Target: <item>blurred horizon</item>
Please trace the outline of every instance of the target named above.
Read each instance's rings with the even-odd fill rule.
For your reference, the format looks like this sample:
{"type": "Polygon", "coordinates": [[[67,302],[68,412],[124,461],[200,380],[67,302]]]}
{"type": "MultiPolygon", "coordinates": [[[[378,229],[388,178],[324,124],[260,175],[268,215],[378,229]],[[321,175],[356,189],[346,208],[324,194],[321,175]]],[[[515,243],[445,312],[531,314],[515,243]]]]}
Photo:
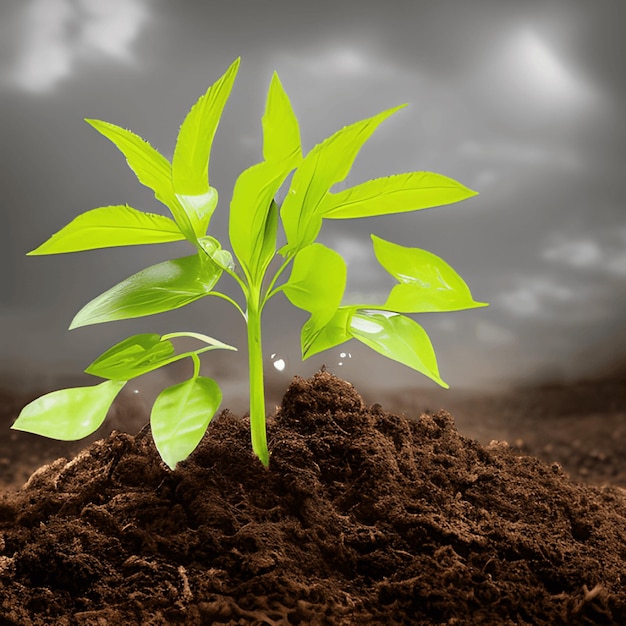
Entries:
{"type": "MultiPolygon", "coordinates": [[[[626,220],[624,215],[626,142],[626,81],[621,64],[626,48],[621,28],[626,9],[618,0],[520,2],[490,0],[357,2],[353,0],[297,4],[274,0],[262,4],[235,0],[214,7],[185,0],[175,4],[159,0],[27,0],[0,5],[0,107],[2,182],[0,371],[11,386],[53,388],[81,378],[79,373],[109,346],[136,332],[199,331],[240,347],[239,354],[205,355],[202,369],[234,394],[245,394],[245,329],[225,303],[211,298],[167,314],[67,331],[71,318],[86,302],[132,273],[189,249],[178,243],[40,257],[24,256],[84,210],[122,203],[153,213],[166,210],[136,180],[119,153],[82,120],[95,117],[133,130],[170,158],[179,125],[196,98],[240,55],[243,63],[213,146],[210,175],[221,196],[211,232],[227,246],[228,205],[236,176],[261,158],[261,116],[272,71],[277,71],[299,118],[304,151],[345,125],[406,101],[409,106],[382,125],[363,149],[343,187],[399,172],[428,170],[451,176],[480,194],[459,204],[406,214],[325,224],[320,240],[343,255],[348,264],[348,300],[383,298],[391,285],[371,252],[370,232],[403,245],[425,248],[447,260],[467,282],[476,300],[490,302],[487,309],[415,316],[432,338],[442,376],[454,389],[483,389],[573,379],[626,370],[626,220]]],[[[272,385],[287,383],[293,375],[309,376],[323,364],[360,388],[437,387],[430,380],[352,342],[301,363],[299,356],[299,329],[307,315],[276,297],[265,314],[265,352],[272,385]]],[[[185,373],[185,364],[139,382],[147,388],[185,373]]]]}

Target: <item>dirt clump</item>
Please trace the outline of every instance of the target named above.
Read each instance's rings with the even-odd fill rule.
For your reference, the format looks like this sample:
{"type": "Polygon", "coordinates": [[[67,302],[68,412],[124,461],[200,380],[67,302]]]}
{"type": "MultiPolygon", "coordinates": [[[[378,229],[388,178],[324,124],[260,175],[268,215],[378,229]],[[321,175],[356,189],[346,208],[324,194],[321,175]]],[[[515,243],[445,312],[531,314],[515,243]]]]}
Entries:
{"type": "Polygon", "coordinates": [[[442,411],[411,419],[365,404],[352,385],[322,371],[309,380],[295,378],[267,428],[272,454],[268,471],[251,455],[248,421],[225,411],[215,419],[198,449],[172,473],[161,463],[148,432],[133,436],[115,432],[70,460],[60,459],[36,471],[22,489],[5,493],[0,501],[0,625],[199,624],[388,624],[626,624],[626,498],[623,489],[573,483],[559,465],[544,463],[497,442],[484,446],[459,434],[450,415],[442,411]]]}

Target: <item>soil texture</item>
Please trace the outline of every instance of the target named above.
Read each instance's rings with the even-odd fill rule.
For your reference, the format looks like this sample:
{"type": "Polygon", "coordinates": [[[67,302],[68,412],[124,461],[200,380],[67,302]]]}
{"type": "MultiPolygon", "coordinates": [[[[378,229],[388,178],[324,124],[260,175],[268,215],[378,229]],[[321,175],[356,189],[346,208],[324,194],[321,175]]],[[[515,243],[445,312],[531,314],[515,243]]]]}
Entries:
{"type": "Polygon", "coordinates": [[[460,434],[450,413],[439,411],[409,418],[366,403],[350,384],[324,371],[307,380],[295,378],[267,427],[272,456],[268,470],[251,454],[248,421],[225,411],[215,418],[198,449],[172,473],[160,462],[148,430],[132,435],[113,432],[68,460],[70,454],[38,469],[21,489],[7,489],[0,500],[0,625],[32,625],[300,624],[320,625],[461,624],[626,624],[626,490],[601,474],[595,485],[573,481],[560,464],[526,455],[530,440],[519,439],[517,448],[502,442],[481,443],[460,434]]]}

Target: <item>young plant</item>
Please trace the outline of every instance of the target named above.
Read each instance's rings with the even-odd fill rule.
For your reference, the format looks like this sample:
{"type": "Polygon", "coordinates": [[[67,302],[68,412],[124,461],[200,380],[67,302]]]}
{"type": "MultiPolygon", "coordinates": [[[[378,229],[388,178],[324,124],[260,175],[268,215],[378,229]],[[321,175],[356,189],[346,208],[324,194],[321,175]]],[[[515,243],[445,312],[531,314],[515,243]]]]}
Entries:
{"type": "MultiPolygon", "coordinates": [[[[127,278],[88,303],[75,316],[69,328],[155,314],[174,309],[213,295],[231,303],[246,323],[249,365],[251,438],[253,450],[266,468],[270,462],[266,436],[261,315],[269,299],[282,292],[292,304],[310,314],[300,333],[303,359],[353,339],[431,378],[443,387],[432,345],[423,327],[404,314],[466,309],[485,305],[475,301],[463,279],[442,259],[424,250],[398,245],[372,235],[375,257],[396,282],[384,304],[342,304],[346,281],[346,263],[338,253],[317,241],[323,220],[348,219],[412,211],[457,202],[476,194],[451,178],[428,172],[412,172],[373,180],[336,192],[330,190],[347,176],[359,151],[379,125],[403,106],[393,108],[343,128],[302,156],[298,121],[276,73],[270,83],[263,120],[263,160],[241,173],[235,184],[230,207],[229,233],[230,251],[208,232],[218,201],[217,191],[209,183],[209,160],[213,138],[239,66],[238,58],[195,104],[181,125],[171,163],[136,134],[107,122],[86,120],[120,150],[137,177],[169,210],[173,219],[137,210],[127,205],[108,206],[84,212],[29,255],[69,253],[100,248],[187,240],[194,250],[191,255],[153,265],[127,278]],[[215,288],[225,273],[242,289],[243,305],[215,288]],[[290,186],[282,206],[276,199],[277,192],[293,171],[290,186]],[[279,222],[284,234],[285,244],[277,247],[279,222]]],[[[95,360],[85,371],[105,380],[94,386],[53,391],[24,407],[13,428],[63,440],[81,439],[100,427],[113,400],[128,381],[180,359],[190,358],[193,364],[192,378],[163,390],[153,405],[150,420],[154,441],[163,460],[172,469],[195,449],[222,401],[218,383],[200,375],[200,354],[214,349],[236,349],[201,333],[175,332],[164,335],[138,334],[118,343],[95,360]],[[188,336],[204,344],[199,349],[177,354],[172,339],[188,336]]]]}

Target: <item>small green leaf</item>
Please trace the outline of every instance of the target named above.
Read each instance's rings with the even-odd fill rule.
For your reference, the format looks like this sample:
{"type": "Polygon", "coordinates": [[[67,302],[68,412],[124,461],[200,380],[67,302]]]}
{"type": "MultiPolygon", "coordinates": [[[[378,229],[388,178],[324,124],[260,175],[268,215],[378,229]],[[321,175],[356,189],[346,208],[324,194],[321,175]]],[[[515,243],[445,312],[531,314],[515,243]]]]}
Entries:
{"type": "Polygon", "coordinates": [[[188,195],[176,194],[176,198],[180,205],[184,210],[193,228],[196,237],[203,237],[206,233],[212,216],[218,204],[218,193],[215,188],[209,187],[208,191],[200,195],[188,195]]]}
{"type": "Polygon", "coordinates": [[[207,295],[220,278],[223,270],[204,255],[195,254],[190,256],[160,263],[139,272],[116,285],[91,301],[77,313],[70,325],[70,329],[92,324],[151,315],[179,308],[207,295]]]}
{"type": "Polygon", "coordinates": [[[283,88],[277,73],[275,72],[269,87],[265,111],[262,121],[264,138],[263,153],[265,161],[271,161],[275,162],[288,160],[296,162],[300,161],[302,157],[300,133],[298,121],[287,95],[283,88]]]}
{"type": "Polygon", "coordinates": [[[93,209],[80,215],[36,249],[27,254],[32,255],[60,254],[102,248],[178,241],[185,238],[173,220],[163,216],[142,212],[125,205],[119,205],[93,209]]]}
{"type": "Polygon", "coordinates": [[[227,250],[222,249],[220,242],[215,238],[211,236],[205,236],[197,240],[200,246],[210,259],[222,269],[230,271],[234,270],[234,262],[231,253],[227,250]]]}
{"type": "Polygon", "coordinates": [[[439,257],[425,250],[401,246],[372,235],[375,254],[380,264],[401,283],[393,288],[385,305],[389,310],[403,312],[452,311],[487,306],[486,303],[474,301],[468,286],[452,267],[439,257]]]}
{"type": "Polygon", "coordinates": [[[281,217],[288,243],[280,252],[286,256],[313,242],[321,229],[322,217],[319,208],[325,196],[333,185],[346,178],[359,151],[381,122],[403,107],[399,106],[344,128],[313,148],[295,171],[290,189],[281,209],[281,217]]]}
{"type": "Polygon", "coordinates": [[[167,159],[163,156],[147,142],[131,131],[105,121],[92,119],[84,120],[114,144],[125,156],[129,165],[141,183],[154,191],[157,197],[168,196],[171,192],[170,165],[167,159]]]}
{"type": "Polygon", "coordinates": [[[24,407],[12,427],[13,429],[40,435],[54,439],[66,441],[78,440],[95,432],[103,423],[111,404],[127,381],[106,381],[95,386],[64,389],[52,392],[40,397],[24,407]]]}
{"type": "Polygon", "coordinates": [[[371,180],[338,193],[329,193],[324,199],[319,210],[324,218],[333,219],[359,218],[412,211],[455,203],[478,194],[452,179],[432,172],[415,172],[371,180]]]}
{"type": "Polygon", "coordinates": [[[427,376],[443,387],[448,388],[447,384],[442,380],[439,374],[435,353],[430,340],[423,328],[410,318],[392,312],[380,311],[359,310],[353,314],[350,323],[350,331],[353,337],[386,357],[399,362],[427,376]]]}
{"type": "Polygon", "coordinates": [[[326,317],[320,316],[312,315],[304,325],[301,332],[301,340],[302,358],[306,359],[318,353],[341,344],[352,338],[350,331],[350,321],[355,309],[352,307],[340,307],[333,315],[330,320],[324,321],[326,317]]]}
{"type": "Polygon", "coordinates": [[[152,434],[158,451],[165,463],[173,470],[178,462],[187,458],[199,444],[212,418],[218,409],[222,399],[221,390],[214,380],[199,376],[185,382],[169,387],[159,394],[154,404],[151,415],[151,424],[152,434]]]}
{"type": "Polygon", "coordinates": [[[274,201],[275,196],[288,175],[302,160],[298,122],[278,77],[275,73],[268,92],[263,120],[263,152],[265,160],[245,170],[237,179],[231,203],[229,230],[231,245],[239,261],[254,283],[259,281],[276,252],[276,234],[278,222],[277,208],[274,201]]]}
{"type": "Polygon", "coordinates": [[[242,172],[236,181],[230,209],[229,233],[231,244],[240,264],[245,267],[251,277],[256,277],[263,272],[269,261],[275,254],[277,222],[276,210],[272,211],[274,197],[287,176],[293,168],[293,163],[289,160],[278,162],[261,162],[242,172]]]}
{"type": "Polygon", "coordinates": [[[129,166],[133,171],[141,183],[149,188],[155,193],[155,197],[169,208],[182,233],[191,241],[195,241],[194,230],[186,213],[175,196],[172,186],[170,162],[139,136],[130,131],[110,123],[93,119],[86,119],[87,122],[116,146],[126,158],[129,166]]]}
{"type": "Polygon", "coordinates": [[[265,218],[265,222],[259,238],[261,239],[260,252],[255,256],[254,261],[253,270],[257,279],[261,276],[265,276],[265,272],[269,264],[276,254],[276,245],[279,214],[279,208],[276,202],[272,200],[269,210],[265,218]]]}
{"type": "Polygon", "coordinates": [[[346,264],[342,257],[336,252],[319,243],[314,243],[300,250],[295,257],[291,274],[289,280],[283,285],[282,289],[292,304],[315,315],[319,324],[323,324],[330,319],[340,304],[346,286],[346,264]]]}
{"type": "Polygon", "coordinates": [[[225,105],[231,91],[240,63],[239,57],[231,65],[223,76],[210,87],[204,95],[200,97],[187,115],[181,126],[178,136],[172,161],[172,181],[174,192],[180,196],[204,196],[209,190],[209,180],[208,175],[210,154],[214,137],[225,105]]]}
{"type": "Polygon", "coordinates": [[[113,380],[129,380],[195,354],[215,349],[237,350],[236,348],[215,339],[199,333],[187,332],[176,332],[162,337],[157,334],[141,334],[130,337],[112,347],[95,360],[85,371],[86,373],[113,380]],[[175,354],[174,347],[170,340],[176,337],[190,337],[201,341],[207,345],[199,350],[175,354]]]}
{"type": "Polygon", "coordinates": [[[86,368],[85,372],[103,378],[119,380],[129,380],[158,368],[169,362],[175,351],[171,341],[162,339],[157,333],[135,335],[120,342],[105,352],[86,368]]]}

